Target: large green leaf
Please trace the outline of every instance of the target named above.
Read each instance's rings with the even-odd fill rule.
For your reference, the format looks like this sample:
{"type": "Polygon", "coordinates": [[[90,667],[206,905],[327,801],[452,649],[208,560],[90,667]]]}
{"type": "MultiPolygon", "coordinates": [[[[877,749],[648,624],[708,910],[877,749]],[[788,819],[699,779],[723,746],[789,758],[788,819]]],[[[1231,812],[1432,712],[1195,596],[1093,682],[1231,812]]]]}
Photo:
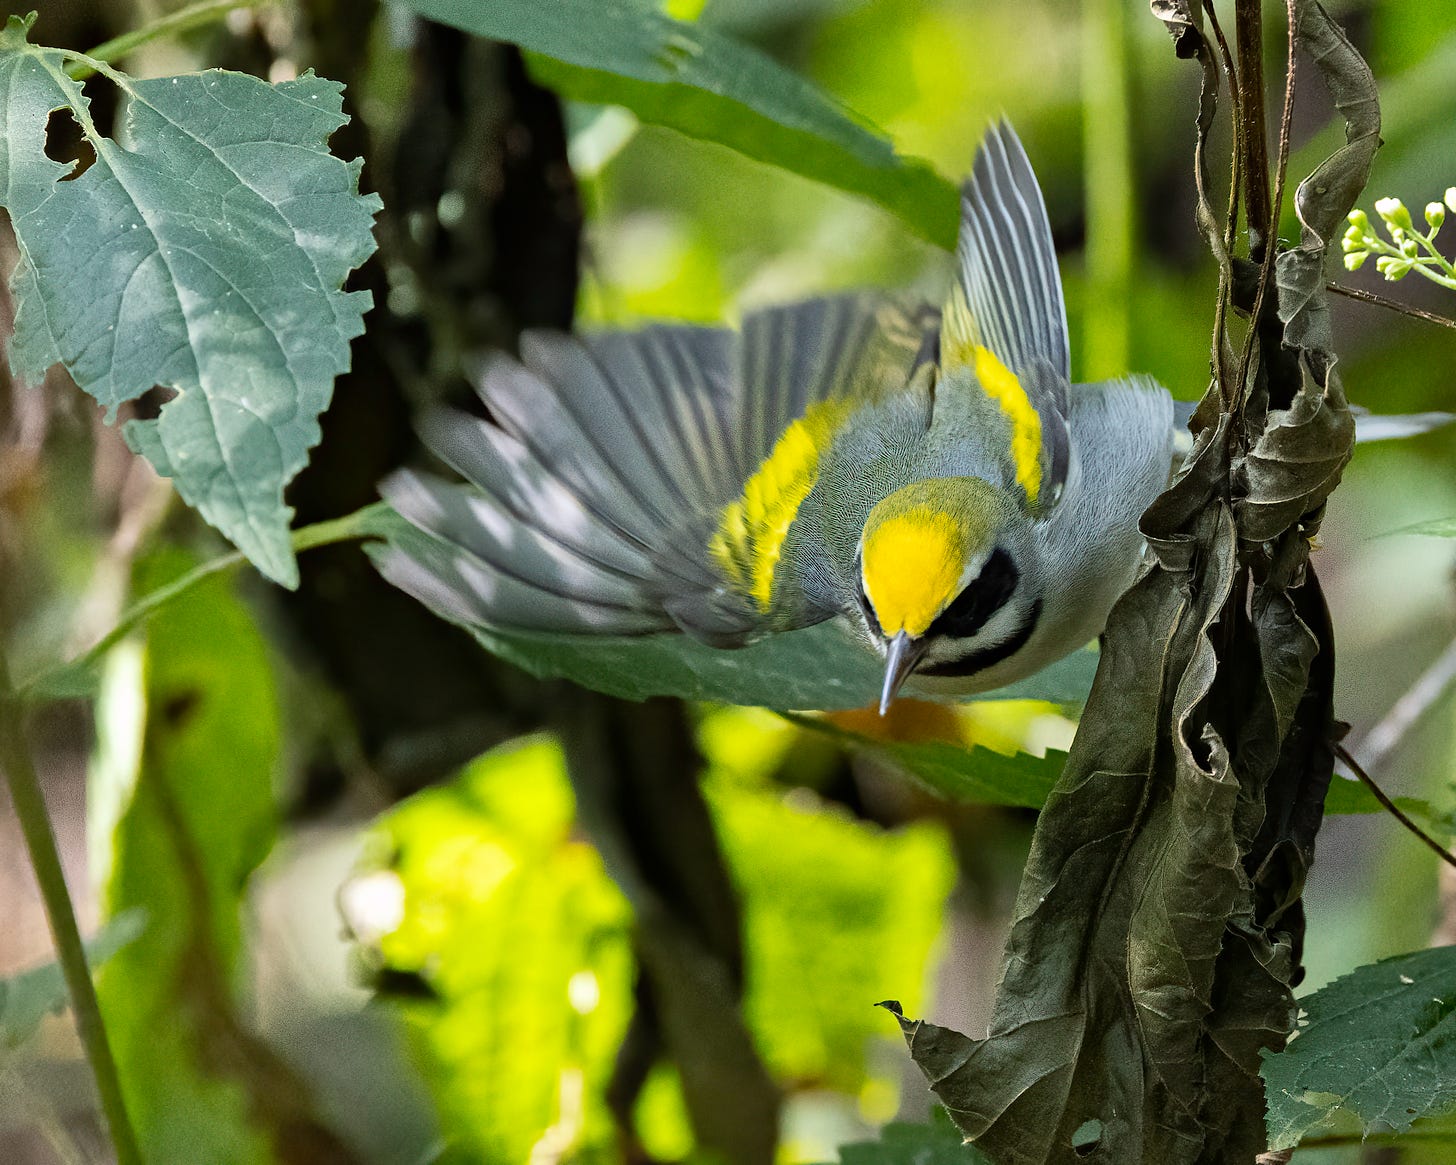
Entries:
{"type": "MultiPolygon", "coordinates": [[[[1041,756],[1023,752],[1008,755],[980,746],[964,747],[937,741],[909,742],[878,739],[844,730],[823,719],[790,715],[792,723],[827,736],[849,750],[882,760],[950,800],[1039,809],[1047,802],[1066,761],[1068,754],[1051,749],[1041,756]]],[[[1366,786],[1352,779],[1331,780],[1324,807],[1326,814],[1346,815],[1384,812],[1384,808],[1366,786]]],[[[1450,828],[1426,800],[1401,797],[1394,800],[1403,811],[1423,819],[1440,833],[1450,828]]]]}
{"type": "Polygon", "coordinates": [[[413,0],[406,5],[422,15],[478,35],[514,43],[532,52],[536,74],[564,95],[581,101],[626,106],[642,119],[730,147],[750,157],[869,198],[897,214],[920,235],[947,248],[954,247],[959,214],[956,187],[924,162],[899,156],[889,141],[806,81],[755,50],[706,25],[676,21],[646,0],[413,0]]]}
{"type": "MultiPolygon", "coordinates": [[[[603,1095],[632,1006],[631,907],[608,879],[596,851],[582,842],[560,747],[533,739],[496,750],[474,763],[451,784],[418,794],[383,818],[358,878],[343,900],[381,985],[405,1019],[454,1154],[447,1160],[520,1160],[554,1126],[584,1158],[611,1137],[603,1095]],[[582,1102],[574,1116],[563,1113],[561,1081],[579,1072],[582,1102]],[[377,924],[347,903],[382,902],[377,924]]],[[[700,738],[708,763],[707,798],[742,900],[749,990],[746,1010],[759,1049],[781,1079],[802,1087],[859,1091],[868,1084],[892,1102],[900,1084],[893,1058],[870,1054],[884,1028],[871,1004],[891,986],[924,981],[955,872],[943,835],[931,824],[890,832],[799,801],[790,805],[768,778],[791,734],[777,720],[755,723],[750,712],[716,709],[700,738]]],[[[663,1131],[641,1128],[649,1142],[663,1131]]],[[[658,1090],[677,1093],[670,1078],[658,1090]]]]}
{"type": "Polygon", "coordinates": [[[1364,1132],[1408,1129],[1416,1119],[1449,1110],[1456,1098],[1456,947],[1443,947],[1395,957],[1358,969],[1299,1001],[1305,1018],[1284,1051],[1265,1055],[1263,1070],[1267,1091],[1270,1148],[1291,1148],[1343,1110],[1357,1117],[1364,1132]]]}
{"type": "Polygon", "coordinates": [[[13,281],[17,315],[10,363],[19,376],[35,380],[57,361],[114,416],[117,407],[159,384],[176,392],[155,420],[129,422],[128,443],[174,481],[180,494],[274,580],[293,586],[297,579],[282,492],[319,439],[318,416],[329,403],[334,377],[348,367],[348,341],[360,333],[369,295],[340,291],[347,274],[372,252],[371,220],[379,199],[357,193],[360,162],[346,163],[327,153],[326,140],[343,122],[340,85],[309,74],[277,85],[223,70],[142,81],[102,69],[123,94],[125,117],[117,140],[106,137],[91,118],[89,99],[63,69],[69,54],[27,43],[30,21],[12,17],[0,36],[0,87],[6,131],[0,138],[0,203],[8,212],[21,250],[13,281]],[[69,110],[95,154],[94,164],[74,177],[44,154],[48,118],[53,110],[69,110]]]}
{"type": "MultiPolygon", "coordinates": [[[[105,873],[102,900],[112,914],[140,907],[150,920],[145,934],[110,958],[98,977],[98,992],[132,1117],[149,1165],[196,1165],[201,1161],[270,1165],[312,1146],[322,1155],[338,1146],[313,1120],[307,1089],[248,1028],[235,993],[243,963],[243,901],[249,877],[271,848],[277,817],[272,786],[281,745],[279,712],[267,647],[249,611],[230,591],[228,579],[216,576],[179,599],[147,630],[145,659],[137,651],[117,653],[103,687],[104,741],[90,791],[97,845],[92,858],[105,873]],[[121,719],[132,717],[131,746],[121,719]]],[[[194,562],[177,550],[149,557],[137,568],[137,589],[150,590],[178,576],[194,562]]]]}
{"type": "Polygon", "coordinates": [[[890,832],[802,802],[785,801],[779,788],[749,789],[711,778],[705,791],[744,905],[747,995],[746,1010],[758,1047],[776,1078],[860,1095],[880,1067],[877,1085],[894,1097],[901,1087],[897,1058],[871,1057],[870,1050],[888,1034],[874,1002],[909,985],[925,983],[932,949],[943,925],[945,901],[955,881],[954,863],[942,831],[928,824],[890,832]]]}
{"type": "MultiPolygon", "coordinates": [[[[585,687],[625,699],[640,700],[659,695],[779,709],[842,710],[869,706],[878,700],[883,678],[883,660],[839,619],[801,630],[770,636],[744,648],[720,650],[678,633],[633,637],[542,635],[472,626],[468,628],[487,649],[541,678],[567,678],[585,687]]],[[[1085,697],[1096,665],[1096,654],[1085,650],[1058,661],[1030,678],[986,694],[985,699],[1041,699],[1060,704],[1077,704],[1085,697]]],[[[388,528],[388,544],[368,544],[365,549],[388,577],[390,560],[398,553],[422,562],[448,562],[451,546],[400,519],[388,528]]],[[[904,686],[905,695],[933,699],[937,696],[920,688],[914,677],[904,686]]],[[[450,610],[435,608],[442,617],[451,618],[450,610]]]]}

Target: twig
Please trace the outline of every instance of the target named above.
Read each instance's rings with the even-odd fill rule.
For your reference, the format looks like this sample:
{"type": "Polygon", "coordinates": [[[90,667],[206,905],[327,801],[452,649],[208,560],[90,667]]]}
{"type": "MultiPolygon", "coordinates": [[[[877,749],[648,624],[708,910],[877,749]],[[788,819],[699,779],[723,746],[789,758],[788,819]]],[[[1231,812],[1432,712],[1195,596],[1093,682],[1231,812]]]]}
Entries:
{"type": "Polygon", "coordinates": [[[1456,320],[1425,311],[1386,297],[1360,289],[1331,282],[1327,282],[1326,287],[1330,292],[1361,301],[1371,303],[1406,315],[1450,328],[1456,329],[1456,320]]]}
{"type": "Polygon", "coordinates": [[[1428,834],[1398,807],[1369,775],[1343,744],[1336,744],[1335,749],[1337,757],[1347,765],[1387,811],[1427,846],[1440,856],[1443,862],[1456,869],[1456,856],[1428,834]]]}
{"type": "Polygon", "coordinates": [[[1262,68],[1258,51],[1262,36],[1260,24],[1251,31],[1247,26],[1251,20],[1260,20],[1258,2],[1237,9],[1240,59],[1246,87],[1253,90],[1244,94],[1244,104],[1257,103],[1257,110],[1242,112],[1249,169],[1258,172],[1246,173],[1245,182],[1249,203],[1247,217],[1251,257],[1260,263],[1259,281],[1238,367],[1239,392],[1246,391],[1255,338],[1259,333],[1264,301],[1274,274],[1279,211],[1286,181],[1296,83],[1296,14],[1294,0],[1286,0],[1287,24],[1287,58],[1277,166],[1272,203],[1269,198],[1267,144],[1264,139],[1263,92],[1262,68]],[[1263,199],[1263,218],[1256,214],[1255,202],[1263,199]]]}
{"type": "Polygon", "coordinates": [[[59,961],[66,982],[79,1033],[95,1082],[119,1165],[142,1165],[142,1158],[127,1113],[117,1069],[107,1036],[42,792],[26,740],[23,703],[12,686],[4,650],[0,644],[0,758],[39,888],[59,961]]]}
{"type": "MultiPolygon", "coordinates": [[[[1251,259],[1260,263],[1264,258],[1268,240],[1275,236],[1267,229],[1279,205],[1277,192],[1271,204],[1269,188],[1269,164],[1264,114],[1265,92],[1262,63],[1263,29],[1261,0],[1246,0],[1235,6],[1235,38],[1240,68],[1239,96],[1236,111],[1240,127],[1240,153],[1247,163],[1243,172],[1251,259]]],[[[1286,110],[1293,81],[1293,67],[1291,62],[1286,80],[1286,110]]],[[[1292,60],[1294,38],[1290,37],[1290,52],[1292,60]]]]}

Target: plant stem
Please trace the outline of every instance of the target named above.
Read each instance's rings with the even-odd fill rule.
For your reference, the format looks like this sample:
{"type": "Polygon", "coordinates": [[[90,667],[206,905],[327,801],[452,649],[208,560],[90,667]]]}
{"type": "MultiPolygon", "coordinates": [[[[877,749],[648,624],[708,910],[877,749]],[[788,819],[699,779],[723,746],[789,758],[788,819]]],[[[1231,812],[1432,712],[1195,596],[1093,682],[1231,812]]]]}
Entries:
{"type": "Polygon", "coordinates": [[[1366,735],[1356,751],[1366,770],[1370,772],[1381,771],[1415,724],[1441,699],[1456,681],[1456,641],[1453,641],[1366,735]]]}
{"type": "MultiPolygon", "coordinates": [[[[120,59],[149,42],[168,36],[179,35],[220,20],[235,9],[255,9],[276,2],[276,0],[201,0],[160,17],[140,27],[105,42],[84,55],[91,62],[110,62],[120,59]]],[[[79,60],[66,69],[73,80],[82,80],[94,74],[95,66],[86,60],[79,60]]]]}
{"type": "Polygon", "coordinates": [[[50,929],[67,986],[80,1037],[90,1065],[119,1165],[142,1165],[142,1157],[126,1112],[120,1081],[109,1044],[40,784],[31,758],[25,732],[23,703],[11,684],[8,663],[0,643],[0,759],[38,883],[50,929]]]}
{"type": "MultiPolygon", "coordinates": [[[[1261,0],[1239,0],[1235,5],[1235,42],[1238,54],[1239,74],[1239,93],[1237,113],[1241,123],[1240,135],[1245,161],[1243,172],[1250,257],[1256,263],[1263,263],[1271,236],[1270,229],[1278,203],[1270,198],[1270,175],[1264,105],[1263,30],[1261,0]]],[[[1292,88],[1292,73],[1287,88],[1292,88]]]]}
{"type": "Polygon", "coordinates": [[[1438,855],[1445,864],[1456,867],[1456,857],[1443,845],[1427,833],[1397,806],[1394,802],[1370,776],[1342,743],[1335,746],[1336,756],[1348,766],[1388,812],[1424,844],[1438,855]]]}
{"type": "Polygon", "coordinates": [[[1350,298],[1384,307],[1397,312],[1450,328],[1456,329],[1456,320],[1434,314],[1364,290],[1331,282],[1326,284],[1327,290],[1350,298]]]}
{"type": "MultiPolygon", "coordinates": [[[[91,647],[73,659],[31,678],[20,686],[18,698],[25,702],[44,696],[65,676],[87,671],[113,647],[166,604],[215,574],[237,567],[246,561],[241,553],[233,551],[196,567],[165,586],[160,587],[133,603],[120,617],[117,623],[91,647]]],[[[385,503],[378,502],[339,518],[323,521],[292,531],[290,540],[294,551],[299,552],[325,545],[365,538],[379,533],[373,522],[390,511],[385,503]]]]}

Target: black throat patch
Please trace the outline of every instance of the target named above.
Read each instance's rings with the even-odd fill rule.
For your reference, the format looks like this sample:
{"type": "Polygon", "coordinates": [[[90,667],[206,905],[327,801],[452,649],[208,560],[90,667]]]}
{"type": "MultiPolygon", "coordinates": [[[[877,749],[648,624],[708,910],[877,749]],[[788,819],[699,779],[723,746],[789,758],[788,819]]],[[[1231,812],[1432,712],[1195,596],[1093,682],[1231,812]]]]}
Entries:
{"type": "Polygon", "coordinates": [[[1041,612],[1042,604],[1039,598],[1033,605],[1025,620],[1013,635],[1000,643],[977,649],[958,659],[923,665],[916,669],[917,674],[932,676],[959,677],[969,676],[985,670],[1007,658],[1019,650],[1027,643],[1034,631],[1041,612]]]}

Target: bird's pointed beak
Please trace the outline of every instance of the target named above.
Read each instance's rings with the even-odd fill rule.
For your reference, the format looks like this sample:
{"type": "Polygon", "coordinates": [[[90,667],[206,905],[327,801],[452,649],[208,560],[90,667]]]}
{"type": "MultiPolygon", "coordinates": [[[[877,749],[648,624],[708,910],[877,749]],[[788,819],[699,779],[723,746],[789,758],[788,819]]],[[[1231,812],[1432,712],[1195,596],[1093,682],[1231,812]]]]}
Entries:
{"type": "Polygon", "coordinates": [[[889,641],[886,656],[886,668],[879,709],[880,715],[884,716],[902,686],[914,670],[925,651],[927,644],[924,640],[915,640],[902,630],[889,641]]]}

